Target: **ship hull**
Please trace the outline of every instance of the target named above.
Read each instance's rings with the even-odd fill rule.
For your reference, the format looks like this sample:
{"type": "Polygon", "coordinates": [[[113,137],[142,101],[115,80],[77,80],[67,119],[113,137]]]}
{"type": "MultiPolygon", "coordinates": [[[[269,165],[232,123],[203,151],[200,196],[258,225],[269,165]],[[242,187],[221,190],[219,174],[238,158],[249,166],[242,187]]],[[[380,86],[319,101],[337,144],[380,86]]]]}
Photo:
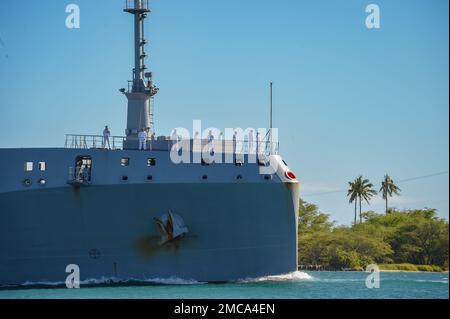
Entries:
{"type": "Polygon", "coordinates": [[[107,278],[144,280],[148,279],[173,277],[204,282],[219,282],[286,273],[297,270],[297,249],[296,200],[298,196],[298,184],[276,183],[181,183],[159,184],[146,183],[125,185],[94,185],[86,187],[61,187],[48,189],[0,193],[0,285],[15,285],[32,282],[64,282],[67,276],[66,266],[73,263],[79,266],[81,280],[107,278]],[[161,245],[161,236],[153,220],[170,211],[182,217],[188,229],[188,234],[161,245]]]}

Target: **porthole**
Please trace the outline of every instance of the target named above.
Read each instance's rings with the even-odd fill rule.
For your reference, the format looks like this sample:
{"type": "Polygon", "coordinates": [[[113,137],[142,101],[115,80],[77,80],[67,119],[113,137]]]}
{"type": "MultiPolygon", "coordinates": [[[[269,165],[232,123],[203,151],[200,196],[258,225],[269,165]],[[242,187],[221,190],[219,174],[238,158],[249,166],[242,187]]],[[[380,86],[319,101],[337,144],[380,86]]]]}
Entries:
{"type": "Polygon", "coordinates": [[[24,185],[27,186],[27,187],[32,185],[32,181],[29,179],[25,179],[23,182],[24,185]]]}
{"type": "Polygon", "coordinates": [[[122,176],[122,181],[128,181],[128,176],[122,176]]]}
{"type": "Polygon", "coordinates": [[[44,179],[39,179],[38,183],[43,186],[46,184],[46,180],[44,179]]]}
{"type": "Polygon", "coordinates": [[[242,180],[243,179],[242,175],[237,175],[236,178],[238,180],[242,180]]]}
{"type": "Polygon", "coordinates": [[[272,180],[272,175],[265,175],[264,178],[266,180],[272,180]]]}
{"type": "Polygon", "coordinates": [[[207,180],[208,178],[208,176],[207,175],[203,175],[202,178],[203,180],[207,180]]]}
{"type": "Polygon", "coordinates": [[[153,180],[153,176],[152,175],[148,175],[147,178],[148,181],[152,181],[153,180]]]}

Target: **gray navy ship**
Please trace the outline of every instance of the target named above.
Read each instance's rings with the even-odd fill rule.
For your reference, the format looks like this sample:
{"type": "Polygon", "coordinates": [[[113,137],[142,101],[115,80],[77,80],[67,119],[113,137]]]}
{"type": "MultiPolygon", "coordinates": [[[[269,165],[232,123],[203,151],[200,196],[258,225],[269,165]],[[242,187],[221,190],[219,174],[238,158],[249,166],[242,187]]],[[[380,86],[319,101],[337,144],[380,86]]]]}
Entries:
{"type": "Polygon", "coordinates": [[[148,2],[143,0],[127,1],[124,11],[134,17],[135,62],[132,79],[127,88],[119,90],[128,100],[126,137],[111,136],[111,148],[104,146],[104,136],[86,135],[67,135],[64,148],[34,148],[0,149],[0,236],[0,286],[47,282],[64,282],[67,276],[66,267],[71,263],[79,266],[81,280],[108,278],[124,280],[146,280],[154,278],[177,278],[207,282],[224,282],[264,276],[285,274],[297,270],[297,219],[299,183],[279,154],[277,145],[270,139],[261,142],[261,149],[253,162],[251,152],[237,152],[237,139],[217,141],[213,153],[215,161],[204,158],[204,150],[210,141],[199,138],[176,140],[162,136],[146,140],[146,150],[139,150],[139,132],[144,128],[153,135],[153,99],[158,90],[153,83],[152,74],[146,71],[145,58],[144,22],[150,12],[148,2]],[[189,162],[174,163],[170,154],[188,151],[189,162]]]}

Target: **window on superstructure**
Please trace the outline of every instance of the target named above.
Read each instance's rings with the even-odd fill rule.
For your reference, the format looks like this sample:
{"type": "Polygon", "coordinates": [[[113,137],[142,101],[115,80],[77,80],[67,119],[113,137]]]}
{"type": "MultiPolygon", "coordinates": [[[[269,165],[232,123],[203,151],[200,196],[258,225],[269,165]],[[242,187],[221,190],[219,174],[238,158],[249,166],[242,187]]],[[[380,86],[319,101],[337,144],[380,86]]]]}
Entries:
{"type": "Polygon", "coordinates": [[[38,166],[39,171],[46,171],[46,162],[40,162],[39,161],[38,166]]]}
{"type": "Polygon", "coordinates": [[[121,161],[121,166],[129,166],[130,162],[130,158],[122,158],[121,161]]]}
{"type": "Polygon", "coordinates": [[[33,171],[33,162],[25,162],[24,165],[24,171],[28,172],[33,171]]]}
{"type": "Polygon", "coordinates": [[[147,161],[147,165],[148,167],[152,166],[156,166],[156,158],[148,158],[147,161]]]}

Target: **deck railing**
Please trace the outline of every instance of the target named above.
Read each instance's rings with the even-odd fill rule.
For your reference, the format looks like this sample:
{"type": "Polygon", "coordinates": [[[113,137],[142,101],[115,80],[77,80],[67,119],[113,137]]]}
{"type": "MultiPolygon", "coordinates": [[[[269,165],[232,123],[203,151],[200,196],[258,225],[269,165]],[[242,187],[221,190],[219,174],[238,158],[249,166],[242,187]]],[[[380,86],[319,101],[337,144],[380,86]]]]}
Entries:
{"type": "Polygon", "coordinates": [[[67,134],[65,138],[65,148],[86,149],[95,148],[93,149],[100,148],[109,148],[114,150],[118,150],[123,149],[123,145],[126,137],[120,136],[111,136],[109,139],[109,146],[107,141],[105,141],[103,136],[99,135],[81,135],[67,134]]]}
{"type": "MultiPolygon", "coordinates": [[[[215,140],[210,144],[207,139],[194,139],[182,140],[184,139],[173,140],[167,137],[160,137],[156,140],[148,139],[146,150],[153,150],[170,151],[176,144],[180,148],[188,149],[194,152],[204,152],[209,149],[219,153],[236,153],[237,155],[250,154],[270,155],[279,154],[279,143],[263,140],[258,142],[254,141],[251,145],[248,140],[215,140]]],[[[64,147],[72,149],[104,149],[123,150],[126,142],[126,137],[120,136],[110,136],[109,143],[105,141],[103,136],[99,135],[84,135],[66,134],[64,147]]],[[[139,148],[136,140],[136,146],[129,145],[125,148],[134,149],[139,148]]]]}

